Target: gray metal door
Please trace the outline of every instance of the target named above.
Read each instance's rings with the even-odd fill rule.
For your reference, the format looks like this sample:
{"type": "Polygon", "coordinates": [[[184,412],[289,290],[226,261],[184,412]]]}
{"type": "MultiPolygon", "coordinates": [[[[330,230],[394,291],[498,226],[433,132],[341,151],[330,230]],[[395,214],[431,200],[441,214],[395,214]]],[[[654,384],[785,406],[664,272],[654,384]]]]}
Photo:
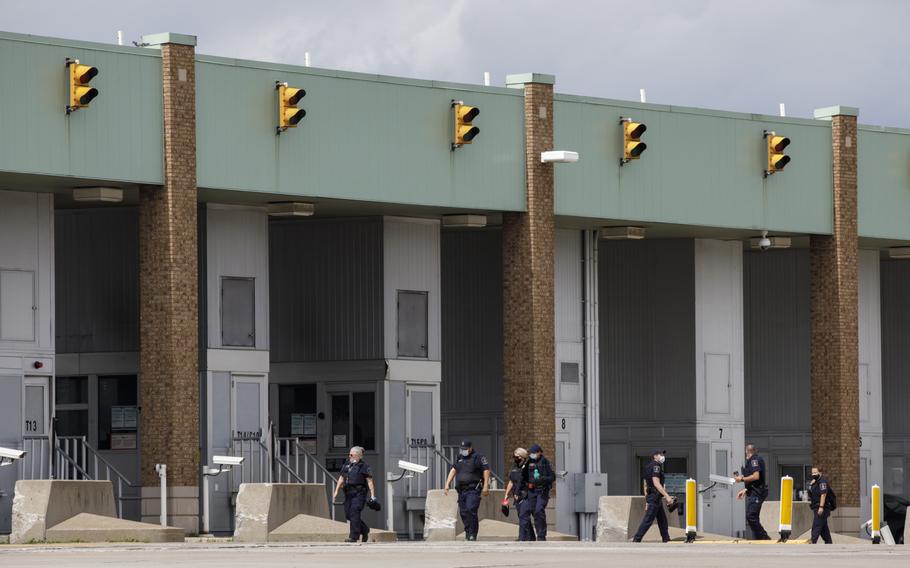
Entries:
{"type": "Polygon", "coordinates": [[[398,357],[428,358],[428,292],[399,290],[398,295],[397,318],[397,328],[398,357]]]}
{"type": "Polygon", "coordinates": [[[10,340],[31,342],[35,340],[35,325],[36,317],[35,294],[35,275],[34,271],[10,270],[0,270],[0,340],[10,340]]]}
{"type": "Polygon", "coordinates": [[[222,346],[255,347],[255,280],[251,278],[242,278],[222,277],[221,316],[222,346]]]}
{"type": "MultiPolygon", "coordinates": [[[[0,446],[16,449],[21,448],[22,382],[20,376],[0,376],[0,446]]],[[[11,512],[15,482],[18,477],[20,466],[17,464],[0,468],[0,534],[8,534],[11,530],[11,512]]]]}

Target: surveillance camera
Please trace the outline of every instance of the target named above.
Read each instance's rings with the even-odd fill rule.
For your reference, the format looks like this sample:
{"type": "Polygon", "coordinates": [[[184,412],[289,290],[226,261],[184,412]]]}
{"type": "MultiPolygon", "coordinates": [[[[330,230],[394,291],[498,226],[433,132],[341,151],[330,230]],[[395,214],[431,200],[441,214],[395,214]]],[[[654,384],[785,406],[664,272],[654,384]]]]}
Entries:
{"type": "Polygon", "coordinates": [[[759,239],[758,244],[759,249],[763,251],[768,251],[771,247],[771,240],[766,236],[759,239]]]}
{"type": "Polygon", "coordinates": [[[217,455],[212,458],[213,463],[217,465],[236,466],[241,465],[245,458],[237,456],[219,456],[217,455]]]}
{"type": "Polygon", "coordinates": [[[22,450],[13,449],[0,447],[0,458],[4,458],[10,460],[10,464],[13,460],[19,460],[23,458],[27,452],[22,450]]]}
{"type": "Polygon", "coordinates": [[[402,469],[416,473],[425,473],[430,467],[426,466],[409,462],[402,460],[398,460],[398,466],[402,469]]]}

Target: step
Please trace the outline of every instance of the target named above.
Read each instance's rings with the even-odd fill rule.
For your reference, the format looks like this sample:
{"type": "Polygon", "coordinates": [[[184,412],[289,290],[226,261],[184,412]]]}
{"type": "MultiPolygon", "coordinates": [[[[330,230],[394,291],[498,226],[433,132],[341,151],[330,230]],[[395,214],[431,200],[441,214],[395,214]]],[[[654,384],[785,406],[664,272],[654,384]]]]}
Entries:
{"type": "MultiPolygon", "coordinates": [[[[299,514],[273,530],[268,535],[268,542],[343,542],[349,535],[348,523],[307,515],[299,514]]],[[[369,535],[369,542],[396,542],[397,538],[394,532],[371,528],[369,535]]]]}
{"type": "Polygon", "coordinates": [[[52,527],[46,531],[46,542],[138,542],[151,543],[174,542],[184,542],[184,532],[182,528],[167,527],[87,513],[80,513],[52,527]]]}
{"type": "MultiPolygon", "coordinates": [[[[481,519],[479,523],[478,541],[491,542],[504,542],[517,540],[518,536],[518,525],[512,523],[489,519],[481,519]]],[[[575,536],[548,530],[547,542],[559,542],[576,541],[579,539],[575,536]]],[[[465,534],[461,533],[456,538],[456,540],[465,540],[465,534]]]]}

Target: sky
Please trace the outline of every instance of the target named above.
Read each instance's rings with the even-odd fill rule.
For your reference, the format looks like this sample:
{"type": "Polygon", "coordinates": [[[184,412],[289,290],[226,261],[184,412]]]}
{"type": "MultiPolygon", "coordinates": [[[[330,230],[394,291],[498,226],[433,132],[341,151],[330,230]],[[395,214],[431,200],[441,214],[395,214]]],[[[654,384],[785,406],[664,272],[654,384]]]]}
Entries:
{"type": "Polygon", "coordinates": [[[837,104],[860,107],[860,123],[910,128],[910,0],[378,0],[267,1],[83,0],[77,3],[54,0],[0,0],[0,30],[116,44],[116,30],[123,30],[126,44],[147,34],[165,31],[197,35],[199,53],[302,65],[307,51],[316,67],[464,83],[482,83],[485,70],[492,73],[492,85],[503,85],[507,74],[533,72],[554,74],[557,92],[638,101],[640,88],[646,89],[647,102],[777,115],[783,102],[788,116],[811,117],[813,109],[837,104]]]}

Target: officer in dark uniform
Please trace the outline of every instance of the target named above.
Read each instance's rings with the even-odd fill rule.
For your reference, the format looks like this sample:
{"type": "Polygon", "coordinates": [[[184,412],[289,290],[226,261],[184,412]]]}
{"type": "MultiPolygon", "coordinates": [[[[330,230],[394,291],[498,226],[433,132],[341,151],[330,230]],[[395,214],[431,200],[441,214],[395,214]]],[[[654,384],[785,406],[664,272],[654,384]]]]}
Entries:
{"type": "Polygon", "coordinates": [[[460,448],[459,456],[449,473],[444,486],[444,494],[448,495],[450,485],[454,478],[455,488],[458,493],[458,505],[461,518],[465,528],[465,540],[470,541],[476,541],[478,532],[478,511],[481,499],[481,495],[485,497],[489,495],[490,466],[486,458],[473,450],[470,440],[462,440],[460,448]]]}
{"type": "Polygon", "coordinates": [[[529,449],[528,471],[529,475],[528,483],[529,493],[529,507],[533,517],[537,541],[545,541],[547,534],[546,508],[549,500],[552,485],[555,480],[555,474],[549,461],[543,455],[541,446],[535,443],[529,449]]]}
{"type": "Polygon", "coordinates": [[[643,469],[642,473],[643,487],[646,497],[646,507],[644,517],[636,533],[633,538],[633,542],[640,542],[656,518],[661,536],[663,542],[669,542],[668,520],[661,501],[662,497],[669,505],[674,499],[668,494],[664,486],[664,477],[663,464],[665,460],[666,449],[655,449],[652,454],[652,460],[643,469]]]}
{"type": "Polygon", "coordinates": [[[821,471],[818,467],[813,467],[811,472],[812,474],[812,479],[809,490],[810,498],[810,506],[813,513],[813,523],[811,533],[811,543],[816,544],[820,535],[826,544],[832,544],[832,539],[828,524],[828,519],[832,509],[831,496],[834,492],[830,487],[828,480],[822,476],[821,471]]]}
{"type": "Polygon", "coordinates": [[[752,532],[754,540],[771,540],[769,536],[761,524],[760,515],[762,505],[768,495],[768,488],[765,463],[762,457],[758,455],[757,450],[752,444],[747,444],[745,448],[746,461],[742,468],[742,474],[734,473],[734,481],[745,483],[745,488],[738,493],[737,499],[746,498],[746,521],[752,532]]]}
{"type": "Polygon", "coordinates": [[[345,497],[344,505],[345,515],[350,524],[349,531],[349,537],[344,541],[351,543],[361,540],[367,543],[370,530],[361,518],[362,511],[367,502],[367,491],[369,491],[369,501],[375,501],[375,491],[373,478],[370,466],[363,461],[364,448],[357,446],[351,448],[348,459],[342,467],[340,474],[333,496],[333,502],[337,497],[339,493],[343,488],[345,497]]]}
{"type": "Polygon", "coordinates": [[[509,478],[505,494],[507,500],[511,495],[519,517],[519,541],[531,541],[535,539],[531,521],[531,510],[529,496],[529,481],[528,452],[523,448],[517,448],[513,453],[513,466],[509,474],[509,478]]]}

